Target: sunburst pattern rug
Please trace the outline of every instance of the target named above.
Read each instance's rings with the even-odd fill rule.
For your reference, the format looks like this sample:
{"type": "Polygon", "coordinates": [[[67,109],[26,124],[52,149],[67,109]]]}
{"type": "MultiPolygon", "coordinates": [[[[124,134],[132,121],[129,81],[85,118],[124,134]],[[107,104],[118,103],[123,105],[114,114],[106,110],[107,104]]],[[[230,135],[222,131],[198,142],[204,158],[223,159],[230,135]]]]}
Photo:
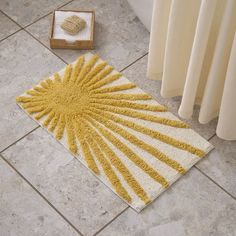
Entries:
{"type": "Polygon", "coordinates": [[[17,98],[17,102],[30,116],[51,133],[77,158],[87,167],[104,183],[108,186],[134,209],[139,211],[152,201],[181,176],[212,149],[212,145],[192,130],[184,123],[167,111],[167,108],[159,104],[149,95],[136,86],[96,55],[87,54],[78,58],[78,60],[61,71],[44,80],[17,98]]]}

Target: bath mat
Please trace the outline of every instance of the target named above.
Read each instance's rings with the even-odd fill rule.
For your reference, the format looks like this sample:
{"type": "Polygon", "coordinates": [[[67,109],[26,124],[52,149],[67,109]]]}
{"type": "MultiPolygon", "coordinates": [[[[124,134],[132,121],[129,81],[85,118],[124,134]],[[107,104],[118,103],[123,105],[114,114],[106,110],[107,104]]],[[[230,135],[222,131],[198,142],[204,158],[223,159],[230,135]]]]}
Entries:
{"type": "Polygon", "coordinates": [[[133,208],[139,212],[172,184],[213,148],[211,144],[195,132],[186,124],[169,112],[166,107],[159,104],[149,95],[135,85],[97,56],[92,54],[85,54],[76,61],[59,72],[41,82],[27,91],[16,99],[19,106],[23,109],[37,122],[46,129],[105,184],[133,208]]]}

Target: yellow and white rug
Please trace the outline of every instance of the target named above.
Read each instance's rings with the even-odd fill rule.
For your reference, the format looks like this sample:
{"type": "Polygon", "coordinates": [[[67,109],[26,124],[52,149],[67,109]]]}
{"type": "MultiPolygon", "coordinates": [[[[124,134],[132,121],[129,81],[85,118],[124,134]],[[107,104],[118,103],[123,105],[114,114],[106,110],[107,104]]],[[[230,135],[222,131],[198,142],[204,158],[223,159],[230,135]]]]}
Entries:
{"type": "Polygon", "coordinates": [[[51,133],[77,158],[87,167],[105,184],[138,212],[159,195],[212,149],[212,145],[172,114],[163,106],[159,104],[148,95],[101,59],[97,55],[87,54],[78,58],[76,62],[50,77],[44,80],[17,98],[17,102],[30,116],[51,133]]]}

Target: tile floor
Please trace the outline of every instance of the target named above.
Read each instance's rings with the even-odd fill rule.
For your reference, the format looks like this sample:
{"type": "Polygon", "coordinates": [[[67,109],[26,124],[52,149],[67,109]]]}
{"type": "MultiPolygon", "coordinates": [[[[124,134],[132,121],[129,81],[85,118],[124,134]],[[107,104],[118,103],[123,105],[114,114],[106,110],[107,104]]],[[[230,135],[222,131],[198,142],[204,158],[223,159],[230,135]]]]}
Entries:
{"type": "Polygon", "coordinates": [[[15,97],[44,77],[56,71],[79,56],[85,51],[61,50],[50,50],[48,42],[48,35],[52,10],[57,8],[66,9],[94,9],[96,13],[96,43],[94,51],[112,64],[143,89],[151,94],[159,101],[167,105],[172,112],[176,114],[180,102],[180,98],[164,99],[159,95],[160,81],[146,80],[146,70],[149,34],[134,14],[125,0],[110,1],[106,0],[41,0],[0,0],[0,106],[1,110],[0,123],[0,236],[28,236],[39,235],[52,236],[61,235],[65,236],[78,235],[119,235],[151,236],[188,235],[194,236],[217,235],[236,235],[236,142],[230,142],[221,140],[215,136],[216,119],[206,125],[201,125],[197,122],[198,108],[196,107],[193,119],[188,122],[192,127],[216,147],[209,156],[201,161],[187,174],[138,215],[100,182],[83,166],[49,135],[23,113],[15,103],[15,97]]]}

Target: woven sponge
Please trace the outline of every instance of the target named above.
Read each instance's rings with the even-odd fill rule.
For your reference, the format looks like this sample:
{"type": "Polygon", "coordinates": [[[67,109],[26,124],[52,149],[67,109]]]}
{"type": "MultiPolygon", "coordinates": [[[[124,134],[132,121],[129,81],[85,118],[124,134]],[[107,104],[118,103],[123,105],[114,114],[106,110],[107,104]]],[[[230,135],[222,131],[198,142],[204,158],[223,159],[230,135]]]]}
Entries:
{"type": "Polygon", "coordinates": [[[86,26],[86,21],[83,19],[75,15],[71,15],[73,16],[68,17],[65,19],[64,20],[61,25],[61,28],[68,33],[72,35],[74,35],[76,34],[86,26]]]}

